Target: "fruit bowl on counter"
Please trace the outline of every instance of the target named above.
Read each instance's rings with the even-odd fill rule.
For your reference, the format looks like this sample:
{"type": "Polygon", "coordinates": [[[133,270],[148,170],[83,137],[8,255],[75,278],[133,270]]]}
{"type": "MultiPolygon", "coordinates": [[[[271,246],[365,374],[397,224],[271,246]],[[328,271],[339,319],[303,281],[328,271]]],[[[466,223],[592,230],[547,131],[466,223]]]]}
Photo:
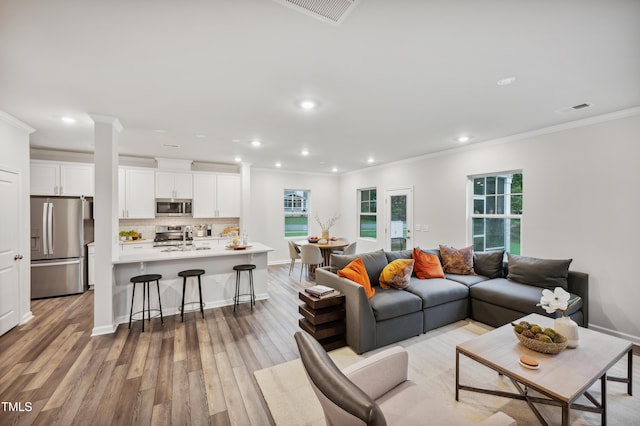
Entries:
{"type": "Polygon", "coordinates": [[[567,347],[568,341],[566,337],[558,333],[552,328],[543,328],[536,324],[530,324],[524,320],[517,324],[512,323],[514,333],[520,342],[526,347],[537,352],[549,354],[555,354],[559,353],[567,347]]]}

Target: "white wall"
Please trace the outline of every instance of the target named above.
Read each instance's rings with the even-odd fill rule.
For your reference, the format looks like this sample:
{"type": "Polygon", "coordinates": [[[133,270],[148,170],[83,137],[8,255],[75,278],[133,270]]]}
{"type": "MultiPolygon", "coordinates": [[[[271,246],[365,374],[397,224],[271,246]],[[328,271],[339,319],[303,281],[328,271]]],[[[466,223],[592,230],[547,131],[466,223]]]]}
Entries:
{"type": "MultiPolygon", "coordinates": [[[[414,223],[429,224],[429,232],[414,233],[414,244],[428,248],[443,244],[459,246],[472,244],[466,234],[466,187],[468,175],[522,169],[524,188],[522,234],[522,254],[542,258],[573,258],[571,269],[590,273],[590,324],[593,328],[611,332],[640,343],[640,295],[639,274],[635,267],[640,260],[640,221],[638,215],[640,208],[640,115],[629,117],[543,135],[533,136],[513,142],[480,146],[349,174],[342,177],[340,202],[345,211],[354,211],[357,188],[376,186],[381,200],[386,188],[408,185],[414,185],[414,223]]],[[[375,242],[358,241],[359,252],[384,247],[381,239],[375,242]]],[[[343,225],[350,229],[356,229],[356,213],[347,213],[343,225]]],[[[377,235],[383,235],[381,218],[377,235]]]]}
{"type": "MultiPolygon", "coordinates": [[[[316,211],[324,221],[335,213],[340,213],[339,196],[340,190],[338,177],[322,175],[280,172],[257,169],[251,169],[251,216],[248,228],[250,241],[259,241],[275,249],[274,252],[269,253],[269,263],[289,262],[288,241],[284,238],[283,199],[284,189],[293,189],[310,190],[310,211],[309,225],[311,234],[320,235],[321,229],[313,217],[316,211]]],[[[342,236],[346,234],[344,214],[331,230],[331,235],[342,236]]]]}
{"type": "Polygon", "coordinates": [[[19,320],[21,324],[32,318],[30,307],[31,286],[30,267],[30,184],[29,145],[29,136],[34,130],[4,112],[0,111],[0,164],[5,168],[19,173],[19,192],[22,203],[20,207],[21,217],[19,236],[19,253],[23,255],[19,268],[20,283],[19,306],[19,320]]]}
{"type": "MultiPolygon", "coordinates": [[[[357,223],[357,189],[377,186],[380,216],[377,241],[357,239],[360,253],[384,247],[383,201],[385,189],[407,186],[414,187],[414,223],[429,226],[429,232],[414,232],[414,245],[431,248],[444,243],[459,247],[472,244],[466,232],[467,175],[516,170],[523,170],[524,188],[521,254],[543,258],[573,258],[571,269],[588,273],[590,277],[590,327],[626,338],[640,345],[640,284],[640,274],[635,267],[640,261],[640,189],[640,115],[636,109],[625,118],[602,117],[576,124],[581,126],[552,132],[548,129],[504,143],[487,143],[390,165],[371,168],[337,177],[252,170],[252,193],[251,238],[276,248],[269,256],[270,263],[288,260],[288,252],[283,234],[282,189],[310,189],[312,193],[312,210],[318,209],[323,218],[337,211],[343,215],[332,232],[356,241],[357,223]]],[[[311,233],[320,233],[317,224],[311,219],[311,233]]]]}

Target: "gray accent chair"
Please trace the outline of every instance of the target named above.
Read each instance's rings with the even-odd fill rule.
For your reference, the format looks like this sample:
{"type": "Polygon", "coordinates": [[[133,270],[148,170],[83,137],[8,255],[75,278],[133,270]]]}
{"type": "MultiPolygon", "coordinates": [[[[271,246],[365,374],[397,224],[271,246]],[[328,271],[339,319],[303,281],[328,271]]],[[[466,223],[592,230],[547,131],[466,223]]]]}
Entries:
{"type": "MultiPolygon", "coordinates": [[[[470,425],[465,419],[442,403],[435,399],[408,378],[408,353],[404,348],[396,346],[357,362],[341,371],[335,364],[317,341],[304,331],[297,331],[295,337],[301,360],[310,383],[320,402],[328,425],[402,425],[425,424],[470,425]]],[[[515,421],[504,413],[499,412],[479,423],[480,425],[515,426],[515,421]]]]}

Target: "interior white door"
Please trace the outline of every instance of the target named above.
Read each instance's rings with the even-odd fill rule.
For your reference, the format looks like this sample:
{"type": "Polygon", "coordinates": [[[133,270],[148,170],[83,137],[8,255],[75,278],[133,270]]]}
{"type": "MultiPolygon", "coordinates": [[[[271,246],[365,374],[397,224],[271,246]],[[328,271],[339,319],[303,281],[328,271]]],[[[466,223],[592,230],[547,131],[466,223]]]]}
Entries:
{"type": "Polygon", "coordinates": [[[18,240],[19,220],[19,208],[18,175],[4,170],[0,170],[0,197],[4,202],[2,217],[0,221],[0,336],[19,323],[19,295],[20,285],[18,271],[18,267],[20,259],[18,240]]]}
{"type": "Polygon", "coordinates": [[[385,230],[386,238],[386,244],[385,245],[387,250],[404,250],[413,248],[412,236],[413,222],[413,192],[412,188],[403,188],[401,189],[387,190],[385,198],[386,216],[385,230]]]}

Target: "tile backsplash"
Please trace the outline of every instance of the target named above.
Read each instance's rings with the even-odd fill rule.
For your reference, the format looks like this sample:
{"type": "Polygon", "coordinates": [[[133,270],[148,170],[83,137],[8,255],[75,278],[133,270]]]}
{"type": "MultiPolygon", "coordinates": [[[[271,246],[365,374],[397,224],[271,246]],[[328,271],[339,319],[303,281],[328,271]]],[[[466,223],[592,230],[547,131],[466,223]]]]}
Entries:
{"type": "Polygon", "coordinates": [[[153,219],[119,219],[119,231],[125,231],[134,230],[141,234],[143,239],[153,239],[155,236],[155,226],[160,225],[174,226],[177,225],[212,225],[212,236],[220,236],[224,229],[228,227],[239,227],[239,218],[200,218],[178,217],[164,217],[153,219]]]}

